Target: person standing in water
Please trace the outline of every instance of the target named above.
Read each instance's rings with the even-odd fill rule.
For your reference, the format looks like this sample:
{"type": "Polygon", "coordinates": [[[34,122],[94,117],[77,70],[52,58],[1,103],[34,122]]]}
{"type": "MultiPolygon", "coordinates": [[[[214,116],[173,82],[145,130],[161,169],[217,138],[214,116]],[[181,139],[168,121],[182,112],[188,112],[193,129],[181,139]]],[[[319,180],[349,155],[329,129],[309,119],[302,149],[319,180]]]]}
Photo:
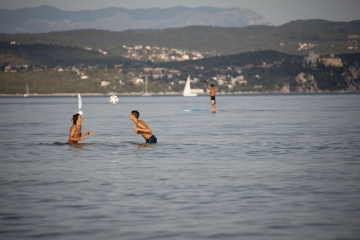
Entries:
{"type": "Polygon", "coordinates": [[[94,134],[94,130],[91,130],[88,132],[81,133],[82,127],[81,123],[82,125],[83,120],[82,116],[78,113],[74,115],[73,115],[72,119],[73,123],[73,125],[71,126],[69,135],[67,143],[72,144],[78,144],[78,141],[83,141],[85,136],[89,135],[94,134]]]}
{"type": "Polygon", "coordinates": [[[137,125],[133,127],[133,128],[136,133],[141,134],[146,141],[146,144],[153,144],[157,143],[157,138],[152,133],[152,129],[142,120],[138,119],[140,115],[140,114],[137,110],[133,110],[130,114],[130,120],[131,120],[137,125]]]}
{"type": "Polygon", "coordinates": [[[216,113],[216,102],[215,97],[216,91],[213,84],[210,84],[210,93],[211,103],[212,109],[212,113],[216,113]]]}

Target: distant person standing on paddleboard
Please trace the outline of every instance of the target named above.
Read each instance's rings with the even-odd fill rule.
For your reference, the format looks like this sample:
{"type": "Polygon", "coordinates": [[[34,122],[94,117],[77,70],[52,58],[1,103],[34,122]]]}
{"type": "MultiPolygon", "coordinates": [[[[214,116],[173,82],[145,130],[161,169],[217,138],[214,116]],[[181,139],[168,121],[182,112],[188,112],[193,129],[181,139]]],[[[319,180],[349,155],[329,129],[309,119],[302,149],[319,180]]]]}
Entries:
{"type": "Polygon", "coordinates": [[[152,131],[150,127],[142,120],[138,119],[140,115],[140,114],[137,110],[133,110],[130,114],[130,120],[131,120],[137,125],[134,127],[133,128],[136,133],[141,134],[146,141],[147,144],[152,144],[157,143],[157,138],[152,133],[152,131]]]}
{"type": "Polygon", "coordinates": [[[212,109],[212,113],[216,113],[216,104],[215,95],[216,91],[213,84],[210,84],[210,93],[211,103],[212,109]]]}
{"type": "Polygon", "coordinates": [[[212,113],[216,113],[216,102],[215,97],[216,91],[213,84],[210,84],[210,89],[208,86],[206,81],[204,80],[205,83],[207,88],[209,89],[210,96],[210,100],[212,108],[212,113]]]}
{"type": "Polygon", "coordinates": [[[82,141],[84,140],[84,136],[86,136],[94,133],[94,130],[92,130],[88,132],[83,133],[81,132],[83,119],[81,115],[78,113],[74,115],[73,116],[72,118],[73,124],[70,129],[69,137],[67,143],[72,144],[76,144],[79,142],[77,141],[82,141]]]}

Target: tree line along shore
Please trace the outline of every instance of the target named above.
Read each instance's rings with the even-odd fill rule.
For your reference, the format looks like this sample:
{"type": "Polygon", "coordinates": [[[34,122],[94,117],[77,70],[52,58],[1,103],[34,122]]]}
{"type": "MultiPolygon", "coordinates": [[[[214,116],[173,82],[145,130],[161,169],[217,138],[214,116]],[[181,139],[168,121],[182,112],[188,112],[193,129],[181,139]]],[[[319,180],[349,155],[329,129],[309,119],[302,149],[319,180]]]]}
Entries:
{"type": "Polygon", "coordinates": [[[307,92],[350,91],[359,91],[360,75],[359,59],[360,54],[345,54],[332,56],[341,60],[341,66],[336,66],[322,62],[318,60],[314,63],[308,61],[306,56],[292,55],[271,51],[258,51],[232,55],[177,62],[157,63],[141,63],[137,62],[113,65],[100,65],[78,64],[70,66],[42,65],[29,65],[25,68],[23,65],[11,66],[3,64],[0,68],[0,94],[24,94],[28,92],[34,94],[57,94],[72,93],[107,94],[111,93],[122,94],[139,94],[145,91],[145,79],[148,78],[148,91],[157,94],[165,94],[182,93],[186,79],[190,75],[192,88],[203,89],[206,94],[204,80],[212,82],[220,93],[246,93],[307,92]]]}

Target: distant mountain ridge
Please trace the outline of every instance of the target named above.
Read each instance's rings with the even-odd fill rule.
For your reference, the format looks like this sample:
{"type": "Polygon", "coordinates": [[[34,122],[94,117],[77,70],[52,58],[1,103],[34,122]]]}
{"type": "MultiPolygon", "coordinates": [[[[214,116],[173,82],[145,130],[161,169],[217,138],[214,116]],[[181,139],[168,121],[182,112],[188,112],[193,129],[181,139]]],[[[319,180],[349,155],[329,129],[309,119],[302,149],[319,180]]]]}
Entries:
{"type": "Polygon", "coordinates": [[[43,33],[55,31],[61,31],[81,29],[98,29],[114,31],[121,31],[129,29],[155,29],[174,28],[198,25],[225,27],[240,27],[252,25],[265,25],[272,26],[272,23],[259,14],[251,10],[242,8],[225,8],[203,7],[191,8],[180,6],[162,9],[158,8],[138,9],[134,9],[118,8],[114,7],[105,9],[93,10],[69,11],[65,11],[49,6],[44,5],[39,7],[31,8],[23,8],[14,10],[4,9],[0,9],[0,33],[43,33]]]}

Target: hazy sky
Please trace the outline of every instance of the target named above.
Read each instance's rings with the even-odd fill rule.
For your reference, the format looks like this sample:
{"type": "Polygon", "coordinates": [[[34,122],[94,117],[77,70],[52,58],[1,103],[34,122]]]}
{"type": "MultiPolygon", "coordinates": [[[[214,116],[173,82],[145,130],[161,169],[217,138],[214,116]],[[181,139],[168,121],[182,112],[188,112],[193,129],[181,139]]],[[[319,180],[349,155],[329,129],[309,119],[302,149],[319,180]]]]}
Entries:
{"type": "Polygon", "coordinates": [[[64,10],[70,10],[74,11],[81,10],[93,10],[112,7],[122,7],[130,9],[141,8],[148,8],[152,7],[163,8],[178,6],[196,7],[201,6],[210,6],[223,8],[234,7],[248,8],[259,13],[275,25],[280,25],[293,20],[304,19],[322,19],[334,21],[348,21],[360,19],[360,0],[146,0],[58,0],[0,0],[0,8],[14,9],[28,7],[34,7],[44,5],[49,5],[64,10]]]}

